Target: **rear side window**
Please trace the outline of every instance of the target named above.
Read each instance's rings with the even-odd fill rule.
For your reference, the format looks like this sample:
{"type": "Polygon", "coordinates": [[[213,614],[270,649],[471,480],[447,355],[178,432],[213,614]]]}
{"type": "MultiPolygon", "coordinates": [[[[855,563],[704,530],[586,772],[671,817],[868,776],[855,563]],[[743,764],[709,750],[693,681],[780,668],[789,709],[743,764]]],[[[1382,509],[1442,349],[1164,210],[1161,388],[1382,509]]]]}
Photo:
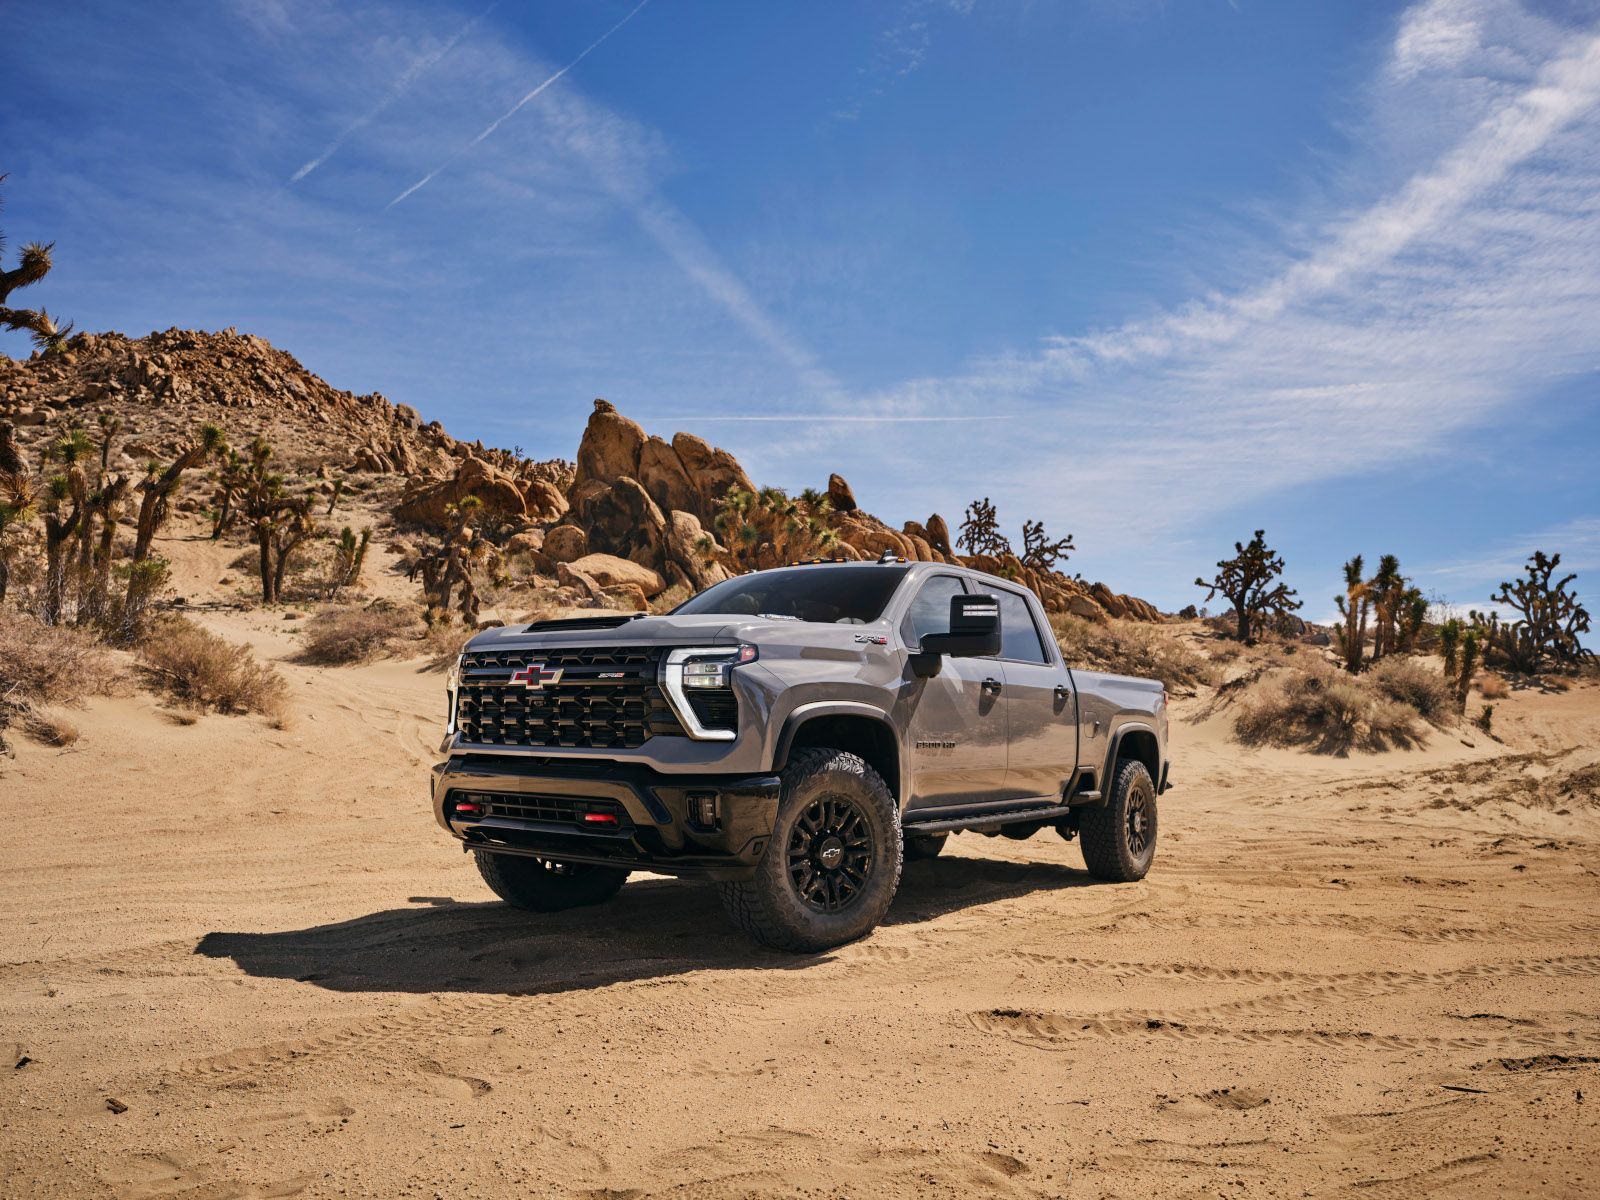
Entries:
{"type": "Polygon", "coordinates": [[[921,640],[925,635],[949,632],[950,623],[950,598],[965,591],[958,576],[938,575],[930,578],[922,586],[912,602],[902,623],[902,636],[908,646],[920,646],[921,640]]]}
{"type": "Polygon", "coordinates": [[[1050,661],[1027,601],[1016,593],[995,589],[1000,609],[1002,640],[1001,658],[1036,663],[1046,663],[1050,661]]]}

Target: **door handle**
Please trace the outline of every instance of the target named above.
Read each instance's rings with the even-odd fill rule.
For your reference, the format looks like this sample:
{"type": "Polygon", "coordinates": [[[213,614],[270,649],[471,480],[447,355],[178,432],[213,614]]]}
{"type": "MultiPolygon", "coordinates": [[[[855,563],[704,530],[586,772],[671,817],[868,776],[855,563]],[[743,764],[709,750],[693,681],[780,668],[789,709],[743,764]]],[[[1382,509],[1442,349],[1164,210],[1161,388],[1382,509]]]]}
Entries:
{"type": "Polygon", "coordinates": [[[981,686],[984,693],[990,695],[998,695],[1001,691],[1003,686],[1000,681],[992,677],[984,678],[981,686]]]}
{"type": "Polygon", "coordinates": [[[1059,701],[1065,701],[1071,698],[1071,691],[1069,687],[1065,685],[1056,685],[1054,692],[1055,699],[1059,701]]]}

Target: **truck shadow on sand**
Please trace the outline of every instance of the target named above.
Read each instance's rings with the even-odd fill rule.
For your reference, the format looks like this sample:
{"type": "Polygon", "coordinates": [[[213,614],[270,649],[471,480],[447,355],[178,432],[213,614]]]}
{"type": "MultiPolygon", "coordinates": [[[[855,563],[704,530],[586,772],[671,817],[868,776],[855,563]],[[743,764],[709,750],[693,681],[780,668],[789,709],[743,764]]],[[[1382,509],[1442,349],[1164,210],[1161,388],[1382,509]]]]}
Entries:
{"type": "MultiPolygon", "coordinates": [[[[533,994],[565,992],[709,969],[802,969],[832,960],[840,951],[814,955],[782,954],[752,944],[729,923],[711,885],[646,878],[633,881],[610,903],[553,914],[526,913],[497,902],[466,902],[416,897],[425,907],[392,908],[339,923],[274,933],[209,933],[195,946],[196,955],[231,959],[250,976],[293,980],[344,992],[533,994]]],[[[885,926],[920,923],[959,910],[1033,893],[1099,885],[1086,872],[1054,864],[1026,864],[967,858],[948,858],[909,864],[885,926]]]]}

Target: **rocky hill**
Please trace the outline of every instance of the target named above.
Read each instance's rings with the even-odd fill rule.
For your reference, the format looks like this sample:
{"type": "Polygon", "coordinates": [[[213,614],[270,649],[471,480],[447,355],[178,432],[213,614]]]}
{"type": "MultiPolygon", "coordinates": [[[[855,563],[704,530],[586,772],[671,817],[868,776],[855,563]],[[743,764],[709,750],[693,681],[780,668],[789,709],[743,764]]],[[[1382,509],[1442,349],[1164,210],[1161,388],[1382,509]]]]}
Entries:
{"type": "Polygon", "coordinates": [[[1106,587],[1026,565],[1015,556],[958,555],[947,522],[937,513],[895,527],[860,509],[846,480],[833,474],[825,489],[797,499],[755,485],[733,455],[689,433],[654,437],[602,399],[595,404],[573,464],[557,458],[539,462],[451,437],[440,424],[378,394],[357,395],[333,388],[286,353],[249,334],[170,330],[134,340],[118,333],[80,334],[60,353],[16,362],[0,355],[0,426],[13,425],[16,445],[36,468],[44,444],[75,423],[92,429],[101,411],[121,420],[117,468],[135,470],[178,451],[204,422],[216,423],[235,446],[264,435],[286,470],[303,475],[368,474],[394,479],[396,523],[448,530],[466,497],[478,500],[499,551],[526,556],[536,569],[594,604],[653,598],[668,591],[697,590],[743,570],[814,556],[863,560],[887,553],[909,560],[959,562],[1018,580],[1036,590],[1050,610],[1091,618],[1160,619],[1152,605],[1106,587]]]}

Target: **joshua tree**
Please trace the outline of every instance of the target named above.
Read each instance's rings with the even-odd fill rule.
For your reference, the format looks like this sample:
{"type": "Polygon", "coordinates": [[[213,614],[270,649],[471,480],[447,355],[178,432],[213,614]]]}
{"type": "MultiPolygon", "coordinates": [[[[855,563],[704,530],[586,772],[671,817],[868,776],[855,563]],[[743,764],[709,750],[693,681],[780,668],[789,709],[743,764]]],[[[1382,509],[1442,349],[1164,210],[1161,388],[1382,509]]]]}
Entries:
{"type": "Polygon", "coordinates": [[[1053,571],[1058,560],[1067,558],[1069,552],[1075,549],[1071,533],[1060,540],[1051,541],[1045,532],[1042,521],[1025,521],[1022,528],[1024,549],[1021,558],[1022,565],[1044,572],[1053,571]]]}
{"type": "Polygon", "coordinates": [[[1454,680],[1457,672],[1459,648],[1464,630],[1464,626],[1460,619],[1452,617],[1440,626],[1438,636],[1439,651],[1443,660],[1443,671],[1447,680],[1454,680]]]}
{"type": "Polygon", "coordinates": [[[4,602],[8,590],[12,558],[16,552],[16,533],[32,521],[37,512],[35,495],[28,476],[20,472],[0,471],[0,603],[4,602]]]}
{"type": "Polygon", "coordinates": [[[825,555],[839,545],[839,537],[825,522],[832,505],[825,493],[809,489],[792,499],[782,488],[768,487],[755,492],[732,489],[726,493],[712,524],[741,566],[747,569],[769,567],[825,555]]]}
{"type": "Polygon", "coordinates": [[[346,526],[341,531],[336,550],[331,580],[330,597],[335,599],[343,588],[355,585],[359,579],[371,536],[371,528],[364,528],[358,537],[350,527],[346,526]]]}
{"type": "MultiPolygon", "coordinates": [[[[18,265],[8,270],[4,266],[5,237],[0,233],[0,327],[28,331],[36,348],[47,353],[59,351],[72,330],[71,323],[62,326],[44,309],[31,310],[6,307],[11,292],[39,282],[51,269],[54,244],[28,243],[22,249],[18,265]]],[[[7,178],[0,175],[0,185],[7,178]]]]}
{"type": "Polygon", "coordinates": [[[1477,666],[1480,649],[1480,639],[1477,630],[1468,630],[1461,636],[1459,658],[1459,673],[1455,682],[1455,692],[1459,710],[1464,714],[1470,686],[1477,666]]]}
{"type": "Polygon", "coordinates": [[[138,489],[142,494],[132,561],[139,562],[148,557],[154,536],[167,519],[170,497],[178,486],[184,472],[226,447],[221,428],[209,423],[201,427],[199,437],[184,448],[163,471],[154,461],[148,465],[146,478],[138,484],[138,489]]]}
{"type": "Polygon", "coordinates": [[[1375,617],[1373,656],[1374,662],[1398,648],[1398,628],[1408,583],[1401,573],[1397,556],[1385,553],[1380,559],[1378,569],[1369,584],[1375,617]]]}
{"type": "Polygon", "coordinates": [[[1370,600],[1369,585],[1362,579],[1363,557],[1357,554],[1343,566],[1347,592],[1342,596],[1335,596],[1335,602],[1343,619],[1339,626],[1339,652],[1349,673],[1358,675],[1362,666],[1370,600]]]}
{"type": "Polygon", "coordinates": [[[80,428],[70,428],[48,449],[47,458],[64,464],[66,472],[51,477],[47,483],[44,516],[46,539],[46,585],[43,618],[47,624],[57,624],[62,614],[66,581],[65,549],[68,542],[80,532],[86,520],[89,503],[89,484],[82,465],[93,446],[80,428]]]}
{"type": "Polygon", "coordinates": [[[240,513],[249,526],[258,548],[258,567],[264,603],[276,603],[280,598],[289,563],[295,550],[318,531],[310,496],[294,496],[287,491],[283,476],[269,470],[273,450],[259,435],[250,446],[246,478],[238,503],[240,513]]]}
{"type": "Polygon", "coordinates": [[[1568,587],[1577,577],[1572,572],[1551,583],[1562,557],[1537,551],[1528,559],[1524,579],[1503,582],[1491,599],[1521,614],[1517,620],[1502,622],[1496,617],[1472,613],[1474,624],[1491,649],[1515,671],[1533,674],[1547,661],[1562,665],[1574,664],[1593,654],[1580,644],[1579,635],[1590,631],[1590,614],[1568,587]]]}
{"type": "Polygon", "coordinates": [[[1263,627],[1268,616],[1285,617],[1302,606],[1294,590],[1281,581],[1273,582],[1284,570],[1283,559],[1265,545],[1264,530],[1257,530],[1250,544],[1235,543],[1236,554],[1234,558],[1217,562],[1217,575],[1210,582],[1197,577],[1196,586],[1207,589],[1207,602],[1220,593],[1232,603],[1237,617],[1239,640],[1249,642],[1255,631],[1263,627]]]}
{"type": "Polygon", "coordinates": [[[215,474],[216,488],[213,499],[214,507],[211,512],[212,520],[212,540],[218,540],[231,526],[236,515],[235,505],[248,483],[250,470],[250,461],[230,447],[220,451],[220,462],[215,474]]]}
{"type": "Polygon", "coordinates": [[[999,530],[996,508],[987,496],[971,503],[960,526],[956,541],[958,546],[964,546],[970,554],[997,557],[1013,553],[1011,543],[999,530]]]}
{"type": "Polygon", "coordinates": [[[478,497],[468,496],[451,509],[452,524],[439,545],[423,551],[408,563],[407,577],[415,581],[420,575],[426,601],[425,621],[430,625],[449,621],[452,597],[459,587],[459,611],[464,623],[476,626],[480,605],[471,571],[471,564],[487,555],[490,543],[477,536],[473,524],[482,508],[478,497]]]}

